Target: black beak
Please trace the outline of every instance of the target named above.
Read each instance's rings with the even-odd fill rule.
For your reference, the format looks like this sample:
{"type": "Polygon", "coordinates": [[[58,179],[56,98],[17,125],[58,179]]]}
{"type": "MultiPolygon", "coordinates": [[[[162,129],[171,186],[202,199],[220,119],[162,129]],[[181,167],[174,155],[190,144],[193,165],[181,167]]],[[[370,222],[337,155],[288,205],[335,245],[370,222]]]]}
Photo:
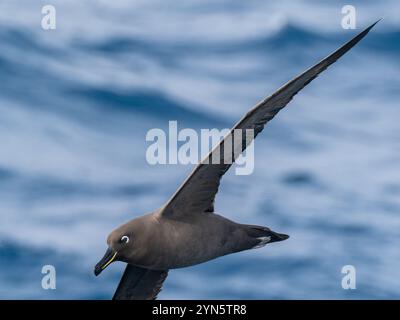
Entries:
{"type": "Polygon", "coordinates": [[[117,254],[117,252],[116,252],[110,248],[108,248],[105,254],[101,260],[97,263],[94,269],[94,273],[97,277],[111,262],[113,262],[117,254]]]}

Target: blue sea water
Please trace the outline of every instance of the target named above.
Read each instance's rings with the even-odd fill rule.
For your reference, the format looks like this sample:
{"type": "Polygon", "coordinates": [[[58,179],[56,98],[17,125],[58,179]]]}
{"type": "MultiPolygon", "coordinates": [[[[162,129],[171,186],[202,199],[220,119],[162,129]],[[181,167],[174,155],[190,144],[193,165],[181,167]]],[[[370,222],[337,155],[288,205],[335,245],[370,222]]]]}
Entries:
{"type": "Polygon", "coordinates": [[[146,132],[152,128],[167,128],[169,120],[177,120],[180,128],[229,128],[253,105],[291,78],[323,57],[378,18],[384,18],[362,42],[297,96],[267,127],[255,142],[255,174],[235,177],[232,169],[224,178],[216,204],[216,211],[236,221],[268,226],[277,231],[290,234],[290,239],[261,249],[239,253],[186,269],[172,270],[159,297],[163,299],[393,299],[400,298],[400,108],[400,6],[397,1],[351,1],[357,11],[357,30],[343,30],[340,24],[343,1],[233,1],[189,0],[170,3],[161,0],[113,1],[51,1],[57,11],[57,30],[45,31],[41,28],[41,9],[48,1],[4,0],[0,4],[0,299],[107,299],[111,297],[124,267],[122,263],[114,263],[96,279],[92,268],[105,251],[107,234],[119,224],[162,206],[193,167],[181,165],[150,166],[146,161],[146,132]],[[55,265],[57,274],[57,290],[42,290],[42,265],[55,265]],[[346,264],[356,267],[356,290],[343,290],[341,270],[346,264]]]}

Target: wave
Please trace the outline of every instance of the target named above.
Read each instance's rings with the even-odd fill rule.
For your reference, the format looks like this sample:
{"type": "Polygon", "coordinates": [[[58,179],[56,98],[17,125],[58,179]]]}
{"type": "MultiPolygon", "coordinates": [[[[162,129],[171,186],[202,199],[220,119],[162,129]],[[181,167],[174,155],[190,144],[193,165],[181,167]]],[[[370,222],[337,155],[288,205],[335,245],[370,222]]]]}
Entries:
{"type": "Polygon", "coordinates": [[[51,294],[37,287],[42,264],[55,264],[60,272],[60,285],[55,298],[109,298],[120,274],[114,265],[101,279],[93,280],[92,267],[105,248],[104,238],[114,226],[163,204],[191,169],[183,166],[153,167],[145,162],[145,134],[151,127],[167,127],[169,120],[177,120],[196,128],[229,127],[254,104],[311,64],[327,54],[375,19],[384,6],[389,14],[360,45],[305,90],[268,127],[256,142],[255,175],[235,178],[231,170],[224,179],[216,204],[223,214],[232,219],[267,225],[292,235],[285,248],[278,246],[171,273],[164,297],[267,297],[348,298],[339,285],[340,264],[360,264],[360,279],[377,279],[377,284],[361,285],[356,294],[361,298],[399,296],[398,251],[393,245],[398,239],[398,156],[392,151],[398,149],[398,124],[400,27],[397,21],[398,1],[386,4],[363,1],[360,5],[368,11],[356,30],[342,30],[339,25],[339,2],[304,2],[282,1],[279,5],[267,1],[241,2],[228,7],[228,1],[194,0],[172,6],[162,0],[116,1],[54,1],[60,20],[56,31],[43,31],[38,23],[38,6],[29,0],[8,1],[0,11],[0,79],[2,86],[0,93],[0,193],[2,220],[0,227],[0,255],[8,258],[8,264],[0,265],[1,297],[52,298],[51,294]],[[216,281],[212,289],[201,285],[211,276],[216,281]],[[270,289],[258,288],[260,273],[270,289]],[[187,278],[194,281],[189,289],[187,278]],[[261,272],[268,264],[269,272],[261,272]]]}
{"type": "Polygon", "coordinates": [[[205,113],[197,112],[194,107],[190,109],[159,92],[142,92],[136,91],[123,92],[105,88],[75,88],[77,89],[68,90],[67,95],[74,98],[79,101],[83,99],[87,100],[99,108],[101,108],[100,112],[114,112],[122,111],[133,112],[136,114],[142,114],[150,116],[154,118],[183,120],[201,122],[208,122],[211,124],[218,122],[215,118],[205,113]]]}

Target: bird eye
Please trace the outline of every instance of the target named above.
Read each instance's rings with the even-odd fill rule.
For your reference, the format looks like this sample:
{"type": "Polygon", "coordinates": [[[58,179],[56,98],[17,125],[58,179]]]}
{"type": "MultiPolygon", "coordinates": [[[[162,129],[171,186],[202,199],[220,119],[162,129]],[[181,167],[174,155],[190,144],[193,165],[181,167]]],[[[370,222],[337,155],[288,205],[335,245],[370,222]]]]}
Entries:
{"type": "Polygon", "coordinates": [[[126,236],[124,236],[119,240],[123,243],[128,243],[129,241],[129,237],[125,235],[126,236]]]}

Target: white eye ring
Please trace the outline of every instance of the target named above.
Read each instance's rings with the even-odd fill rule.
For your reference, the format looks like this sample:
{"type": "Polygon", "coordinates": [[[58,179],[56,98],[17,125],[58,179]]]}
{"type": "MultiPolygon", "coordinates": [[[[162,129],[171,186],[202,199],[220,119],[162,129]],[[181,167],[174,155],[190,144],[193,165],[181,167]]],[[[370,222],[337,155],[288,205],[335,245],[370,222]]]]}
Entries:
{"type": "Polygon", "coordinates": [[[121,238],[121,242],[126,243],[130,242],[129,241],[129,237],[125,235],[126,236],[124,236],[121,238]]]}

